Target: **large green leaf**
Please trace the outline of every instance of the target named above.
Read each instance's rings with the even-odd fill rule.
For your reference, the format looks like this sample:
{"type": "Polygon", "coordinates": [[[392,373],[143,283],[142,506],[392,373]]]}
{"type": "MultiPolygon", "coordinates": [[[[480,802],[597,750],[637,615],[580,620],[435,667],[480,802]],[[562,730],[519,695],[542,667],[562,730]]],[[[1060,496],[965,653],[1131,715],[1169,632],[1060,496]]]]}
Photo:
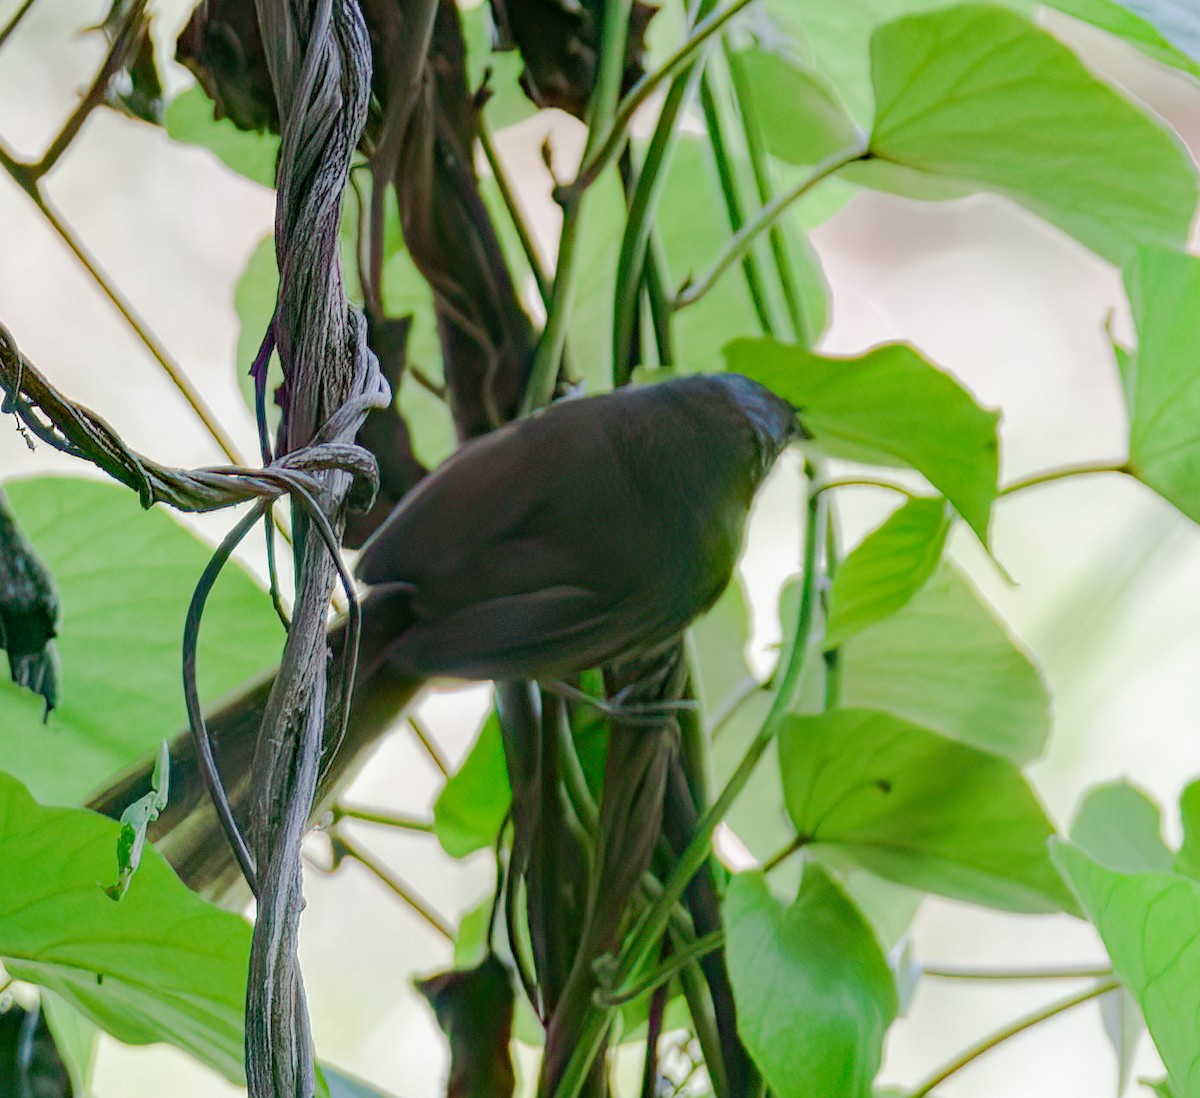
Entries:
{"type": "Polygon", "coordinates": [[[820,715],[787,718],[778,741],[787,808],[798,833],[812,844],[828,844],[863,867],[901,884],[1000,909],[1021,912],[1071,910],[1071,899],[1049,860],[1045,843],[1055,830],[1017,767],[1007,760],[955,742],[884,712],[846,709],[820,715]]]}
{"type": "Polygon", "coordinates": [[[1141,241],[1184,242],[1196,203],[1196,175],[1189,156],[1174,134],[1092,75],[1069,49],[1013,12],[995,6],[972,4],[897,20],[877,30],[870,45],[877,111],[870,144],[874,157],[844,174],[857,182],[920,197],[946,197],[946,185],[1001,192],[1114,262],[1126,262],[1141,241]]]}
{"type": "Polygon", "coordinates": [[[1182,793],[1180,799],[1180,812],[1183,831],[1183,841],[1171,867],[1177,873],[1200,880],[1200,779],[1189,783],[1182,793]]]}
{"type": "Polygon", "coordinates": [[[727,369],[756,379],[796,406],[805,429],[815,438],[805,445],[815,453],[866,463],[912,466],[946,497],[985,543],[991,507],[996,497],[998,469],[997,413],[982,409],[955,379],[933,366],[907,344],[882,345],[856,358],[833,358],[768,339],[738,339],[724,348],[727,369]]]}
{"type": "Polygon", "coordinates": [[[1048,694],[1037,670],[972,588],[949,564],[943,564],[905,607],[850,638],[840,651],[842,705],[885,710],[956,740],[1004,756],[1021,765],[1042,753],[1050,727],[1048,694]]]}
{"type": "Polygon", "coordinates": [[[1053,856],[1099,933],[1121,981],[1137,999],[1153,1039],[1167,1069],[1174,1091],[1184,1098],[1200,1096],[1200,884],[1192,879],[1157,872],[1123,873],[1103,867],[1077,847],[1064,842],[1053,843],[1053,856]]]}
{"type": "Polygon", "coordinates": [[[1200,76],[1200,8],[1191,0],[1070,0],[1049,0],[1054,8],[1088,22],[1128,41],[1149,57],[1195,76],[1200,76]]]}
{"type": "MultiPolygon", "coordinates": [[[[57,644],[62,667],[62,702],[43,726],[40,700],[7,682],[0,683],[0,767],[20,777],[42,802],[79,803],[107,776],[143,756],[186,724],[180,676],[183,621],[192,590],[212,551],[160,509],[142,511],[133,492],[106,482],[47,477],[5,484],[22,527],[55,577],[64,611],[57,644]]],[[[284,635],[268,598],[240,566],[228,566],[210,597],[201,631],[198,664],[202,697],[214,700],[277,662],[284,635]]]]}
{"type": "Polygon", "coordinates": [[[798,899],[787,909],[770,894],[763,874],[756,872],[733,877],[724,903],[729,971],[738,1010],[738,1030],[777,1098],[867,1098],[880,1063],[883,1039],[897,1012],[896,993],[887,963],[867,921],[818,864],[806,866],[798,899]]]}
{"type": "Polygon", "coordinates": [[[511,792],[506,768],[502,735],[498,717],[494,710],[484,722],[475,744],[459,769],[445,784],[434,805],[434,831],[443,848],[453,857],[461,858],[477,850],[494,845],[511,803],[511,792]]]}
{"type": "Polygon", "coordinates": [[[1171,872],[1173,857],[1161,836],[1161,818],[1158,805],[1143,792],[1124,780],[1092,788],[1082,803],[1070,828],[1070,839],[1091,857],[1108,868],[1122,872],[1171,872]]]}
{"type": "Polygon", "coordinates": [[[737,60],[754,100],[755,110],[767,151],[785,162],[798,165],[813,165],[840,150],[847,149],[861,140],[860,131],[826,83],[815,73],[779,54],[760,49],[747,49],[739,53],[737,60]]]}
{"type": "Polygon", "coordinates": [[[280,142],[278,136],[239,130],[231,120],[214,118],[214,105],[199,85],[195,85],[176,96],[168,106],[165,117],[165,130],[173,140],[206,148],[231,170],[268,188],[274,188],[276,163],[280,142]]]}
{"type": "Polygon", "coordinates": [[[913,498],[896,511],[878,528],[869,534],[838,568],[830,593],[829,619],[823,644],[827,650],[841,645],[850,637],[905,606],[933,573],[939,562],[949,528],[949,517],[945,501],[940,498],[913,498]]]}
{"type": "MultiPolygon", "coordinates": [[[[830,84],[852,115],[864,125],[870,125],[873,108],[869,48],[870,37],[879,25],[907,14],[943,8],[956,4],[959,0],[840,0],[836,4],[798,3],[794,0],[763,0],[764,12],[756,29],[764,47],[798,58],[812,65],[830,84]]],[[[1010,0],[1005,6],[1031,13],[1037,6],[1034,0],[1010,0]]]]}
{"type": "Polygon", "coordinates": [[[117,823],[82,809],[45,808],[36,804],[17,780],[0,773],[0,954],[9,975],[48,988],[118,1039],[131,1044],[167,1042],[184,1049],[235,1082],[242,1078],[243,1008],[251,933],[245,921],[212,905],[187,889],[161,857],[149,849],[126,896],[115,903],[101,886],[116,877],[117,823]]]}
{"type": "Polygon", "coordinates": [[[1200,523],[1200,372],[1196,368],[1196,349],[1200,335],[1200,258],[1167,248],[1148,246],[1140,249],[1124,276],[1138,337],[1137,351],[1119,355],[1130,419],[1129,471],[1193,520],[1200,523]]]}

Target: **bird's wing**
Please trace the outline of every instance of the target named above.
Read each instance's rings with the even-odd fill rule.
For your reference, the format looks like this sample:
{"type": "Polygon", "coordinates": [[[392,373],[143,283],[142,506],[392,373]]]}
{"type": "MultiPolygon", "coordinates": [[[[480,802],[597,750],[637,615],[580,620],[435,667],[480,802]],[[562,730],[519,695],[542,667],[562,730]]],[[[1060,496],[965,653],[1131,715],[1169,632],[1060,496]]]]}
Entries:
{"type": "Polygon", "coordinates": [[[404,499],[364,547],[356,572],[366,583],[405,582],[418,587],[434,586],[471,573],[483,551],[521,536],[538,537],[538,513],[568,484],[581,485],[587,478],[583,454],[594,454],[596,427],[587,416],[558,416],[547,426],[543,416],[513,423],[467,444],[404,499]]]}
{"type": "Polygon", "coordinates": [[[472,679],[551,678],[570,674],[624,656],[630,636],[645,642],[667,640],[679,626],[659,622],[661,609],[640,599],[627,599],[615,605],[601,593],[577,587],[559,586],[474,603],[451,615],[414,624],[389,646],[388,660],[396,670],[407,674],[444,675],[472,679]]]}

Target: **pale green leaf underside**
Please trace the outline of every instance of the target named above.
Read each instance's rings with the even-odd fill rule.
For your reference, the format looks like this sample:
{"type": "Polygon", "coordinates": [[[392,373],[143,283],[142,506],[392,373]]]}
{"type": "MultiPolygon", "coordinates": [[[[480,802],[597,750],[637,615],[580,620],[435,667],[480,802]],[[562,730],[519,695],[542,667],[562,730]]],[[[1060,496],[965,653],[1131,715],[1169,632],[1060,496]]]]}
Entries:
{"type": "Polygon", "coordinates": [[[1071,843],[1055,842],[1052,856],[1077,894],[1086,914],[1099,932],[1119,978],[1136,997],[1176,1092],[1183,1098],[1200,1096],[1200,883],[1188,878],[1153,872],[1126,874],[1104,868],[1071,843]]]}
{"type": "Polygon", "coordinates": [[[127,894],[115,903],[100,885],[114,876],[118,824],[83,809],[41,808],[15,779],[0,773],[0,956],[9,975],[52,990],[92,1021],[126,1043],[172,1042],[236,1082],[242,1078],[243,1009],[251,930],[245,921],[208,903],[185,887],[162,858],[149,848],[127,894]]]}
{"type": "Polygon", "coordinates": [[[862,541],[838,568],[830,593],[830,609],[824,644],[826,650],[837,647],[850,637],[902,608],[928,580],[938,564],[949,528],[949,516],[943,499],[914,498],[908,501],[862,541]]]}
{"type": "Polygon", "coordinates": [[[1119,355],[1130,418],[1129,471],[1195,521],[1200,522],[1200,371],[1196,367],[1196,349],[1200,344],[1200,259],[1169,248],[1147,246],[1140,249],[1124,275],[1139,342],[1135,352],[1119,355]]]}
{"type": "Polygon", "coordinates": [[[881,27],[871,39],[871,56],[877,109],[870,146],[876,159],[858,165],[847,177],[868,185],[892,190],[891,164],[903,168],[902,193],[914,193],[915,173],[1006,195],[1114,262],[1127,261],[1140,241],[1184,242],[1196,202],[1196,173],[1181,143],[1163,126],[1092,75],[1068,48],[1012,11],[992,5],[972,4],[900,19],[881,27]]]}
{"type": "Polygon", "coordinates": [[[847,707],[882,709],[968,745],[999,754],[1021,766],[1043,753],[1050,726],[1048,693],[1035,666],[965,579],[945,562],[905,606],[849,639],[841,650],[841,701],[847,707]]]}
{"type": "MultiPolygon", "coordinates": [[[[107,481],[46,477],[5,484],[20,525],[54,576],[64,612],[57,642],[62,672],[62,701],[44,726],[39,701],[7,681],[0,683],[0,768],[19,776],[42,802],[79,803],[109,775],[148,753],[186,725],[180,670],[184,615],[194,586],[213,552],[160,508],[144,511],[131,491],[107,481]]],[[[201,631],[198,667],[203,698],[213,701],[276,663],[285,637],[268,598],[240,566],[227,566],[209,600],[201,631]]]]}
{"type": "Polygon", "coordinates": [[[867,869],[908,886],[1000,909],[1022,912],[1070,911],[1073,902],[1050,863],[1044,844],[1055,830],[1018,768],[1006,759],[959,744],[884,712],[842,709],[821,715],[788,718],[779,737],[780,762],[788,810],[797,832],[815,844],[828,844],[867,869]]]}

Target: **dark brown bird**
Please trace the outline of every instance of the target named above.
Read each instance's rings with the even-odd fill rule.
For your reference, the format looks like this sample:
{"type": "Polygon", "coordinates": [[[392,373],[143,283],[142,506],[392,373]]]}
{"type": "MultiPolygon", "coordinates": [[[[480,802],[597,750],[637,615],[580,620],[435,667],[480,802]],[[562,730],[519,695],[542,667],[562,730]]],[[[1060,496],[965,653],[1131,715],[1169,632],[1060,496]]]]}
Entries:
{"type": "Polygon", "coordinates": [[[386,652],[391,667],[406,674],[474,679],[554,678],[661,649],[714,602],[731,578],[752,496],[783,447],[800,432],[793,408],[761,386],[739,375],[689,377],[587,399],[561,401],[534,417],[513,423],[469,443],[407,496],[364,547],[357,574],[395,608],[396,633],[386,652]]]}
{"type": "MultiPolygon", "coordinates": [[[[357,573],[374,588],[363,602],[363,633],[349,729],[334,758],[326,760],[315,811],[323,811],[377,740],[430,676],[551,679],[664,648],[718,597],[730,579],[752,496],[786,443],[802,436],[793,408],[761,386],[739,375],[689,377],[586,399],[568,400],[467,444],[409,493],[364,548],[357,573]]],[[[171,801],[150,835],[190,886],[218,896],[237,881],[236,867],[200,782],[192,740],[185,732],[171,744],[171,801]]],[[[211,717],[209,730],[230,802],[239,814],[245,800],[253,742],[270,683],[258,683],[211,717]]],[[[90,806],[113,816],[148,789],[148,765],[111,784],[93,798],[90,806]]],[[[330,646],[336,660],[344,643],[344,626],[331,627],[330,646]]]]}

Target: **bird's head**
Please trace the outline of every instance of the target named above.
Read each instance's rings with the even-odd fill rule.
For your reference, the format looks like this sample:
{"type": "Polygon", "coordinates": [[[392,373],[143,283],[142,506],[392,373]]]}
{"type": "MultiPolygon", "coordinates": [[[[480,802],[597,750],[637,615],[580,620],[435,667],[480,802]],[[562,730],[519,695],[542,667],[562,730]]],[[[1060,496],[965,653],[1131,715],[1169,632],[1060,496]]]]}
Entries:
{"type": "Polygon", "coordinates": [[[760,462],[759,479],[766,475],[783,449],[792,442],[810,437],[800,422],[797,409],[761,384],[741,375],[730,373],[715,377],[726,389],[729,396],[749,422],[753,430],[759,453],[760,462]]]}

